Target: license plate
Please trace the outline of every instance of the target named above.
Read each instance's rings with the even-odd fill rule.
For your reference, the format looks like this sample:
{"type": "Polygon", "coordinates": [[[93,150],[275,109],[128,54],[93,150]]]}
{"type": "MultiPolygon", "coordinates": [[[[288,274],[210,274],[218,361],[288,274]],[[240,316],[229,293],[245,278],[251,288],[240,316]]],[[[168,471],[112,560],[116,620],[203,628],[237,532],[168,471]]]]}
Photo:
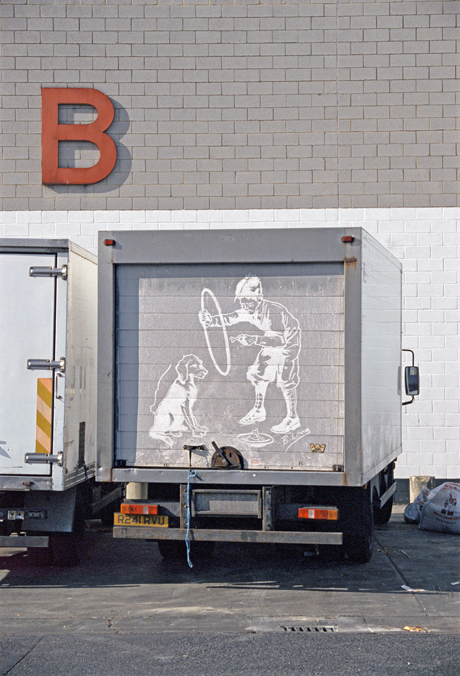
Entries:
{"type": "Polygon", "coordinates": [[[114,513],[114,526],[123,526],[164,527],[168,527],[168,516],[158,515],[131,515],[119,513],[114,513]]]}

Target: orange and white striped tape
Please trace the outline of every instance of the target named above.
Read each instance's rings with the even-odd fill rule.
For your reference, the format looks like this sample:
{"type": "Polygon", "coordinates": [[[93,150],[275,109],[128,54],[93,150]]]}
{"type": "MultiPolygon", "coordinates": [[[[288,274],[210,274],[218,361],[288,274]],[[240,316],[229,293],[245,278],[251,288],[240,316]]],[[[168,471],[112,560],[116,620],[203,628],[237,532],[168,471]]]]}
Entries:
{"type": "Polygon", "coordinates": [[[51,453],[52,412],[52,394],[53,378],[39,378],[37,381],[37,405],[36,428],[36,453],[51,453]]]}

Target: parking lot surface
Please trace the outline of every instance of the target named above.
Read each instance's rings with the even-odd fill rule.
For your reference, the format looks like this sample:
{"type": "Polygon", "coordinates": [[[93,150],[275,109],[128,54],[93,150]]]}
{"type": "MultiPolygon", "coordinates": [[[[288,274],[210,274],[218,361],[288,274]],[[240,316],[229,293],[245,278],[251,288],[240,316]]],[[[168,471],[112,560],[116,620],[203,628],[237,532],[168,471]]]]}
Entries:
{"type": "MultiPolygon", "coordinates": [[[[279,551],[269,547],[218,545],[213,557],[189,567],[185,562],[163,562],[155,542],[114,540],[110,532],[93,524],[79,544],[80,563],[72,567],[37,567],[30,564],[25,550],[0,550],[1,587],[0,674],[23,675],[48,643],[59,652],[67,640],[70,647],[84,638],[87,646],[132,644],[133,638],[152,647],[153,634],[157,645],[165,642],[176,650],[178,640],[201,644],[212,636],[221,636],[215,643],[217,653],[222,659],[222,635],[232,642],[259,636],[257,645],[282,646],[288,635],[290,647],[322,635],[321,641],[342,641],[344,636],[389,635],[404,642],[411,634],[414,641],[437,637],[458,647],[460,632],[460,564],[458,536],[424,531],[405,523],[400,508],[388,525],[376,528],[374,556],[369,564],[352,566],[343,561],[326,560],[308,551],[279,551]]],[[[225,661],[225,670],[209,671],[190,670],[189,674],[210,673],[227,674],[231,662],[225,661]]],[[[426,670],[426,674],[449,675],[449,669],[445,664],[439,672],[426,670]]],[[[162,662],[161,668],[150,673],[169,673],[162,662]]],[[[62,673],[54,668],[41,673],[62,673]]],[[[203,664],[195,650],[197,665],[203,664]]],[[[50,647],[44,652],[50,660],[50,647]]]]}

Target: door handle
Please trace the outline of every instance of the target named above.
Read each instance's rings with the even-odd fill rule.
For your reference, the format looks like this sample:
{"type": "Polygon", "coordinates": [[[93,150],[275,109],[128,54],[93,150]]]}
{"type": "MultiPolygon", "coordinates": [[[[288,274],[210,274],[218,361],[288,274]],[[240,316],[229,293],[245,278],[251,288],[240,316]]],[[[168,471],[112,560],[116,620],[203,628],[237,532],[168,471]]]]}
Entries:
{"type": "Polygon", "coordinates": [[[64,398],[58,391],[58,387],[59,379],[64,377],[62,374],[58,373],[56,374],[55,391],[55,398],[59,400],[64,400],[64,398]]]}

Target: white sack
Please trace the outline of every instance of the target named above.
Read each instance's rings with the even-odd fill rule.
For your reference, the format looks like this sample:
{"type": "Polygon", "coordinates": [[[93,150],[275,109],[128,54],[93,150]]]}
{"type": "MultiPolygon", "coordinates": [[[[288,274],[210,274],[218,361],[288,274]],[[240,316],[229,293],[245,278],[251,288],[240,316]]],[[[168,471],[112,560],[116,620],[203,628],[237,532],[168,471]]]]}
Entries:
{"type": "Polygon", "coordinates": [[[419,529],[443,532],[447,533],[460,534],[460,483],[446,482],[433,491],[421,509],[419,529]]]}
{"type": "Polygon", "coordinates": [[[433,496],[437,491],[437,489],[431,490],[425,487],[416,498],[413,503],[410,503],[405,509],[404,515],[404,519],[407,523],[416,524],[420,522],[420,516],[424,506],[433,496]]]}

